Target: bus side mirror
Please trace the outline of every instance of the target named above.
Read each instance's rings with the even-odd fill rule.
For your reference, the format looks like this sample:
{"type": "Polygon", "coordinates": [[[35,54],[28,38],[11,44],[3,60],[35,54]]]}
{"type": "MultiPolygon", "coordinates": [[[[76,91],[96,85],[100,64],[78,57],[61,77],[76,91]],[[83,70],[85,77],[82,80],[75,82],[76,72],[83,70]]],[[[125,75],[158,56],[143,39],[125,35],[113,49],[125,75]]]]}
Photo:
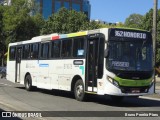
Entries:
{"type": "Polygon", "coordinates": [[[109,57],[109,50],[107,48],[104,52],[104,57],[107,58],[109,57]]]}

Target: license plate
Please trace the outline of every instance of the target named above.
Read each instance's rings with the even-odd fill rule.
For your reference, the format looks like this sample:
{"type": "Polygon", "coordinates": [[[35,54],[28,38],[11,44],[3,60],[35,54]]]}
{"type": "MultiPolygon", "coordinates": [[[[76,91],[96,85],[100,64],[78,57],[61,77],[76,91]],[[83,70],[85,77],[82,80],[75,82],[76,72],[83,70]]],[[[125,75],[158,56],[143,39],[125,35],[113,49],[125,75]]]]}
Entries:
{"type": "Polygon", "coordinates": [[[134,93],[140,93],[140,90],[138,89],[132,89],[131,92],[134,93]]]}

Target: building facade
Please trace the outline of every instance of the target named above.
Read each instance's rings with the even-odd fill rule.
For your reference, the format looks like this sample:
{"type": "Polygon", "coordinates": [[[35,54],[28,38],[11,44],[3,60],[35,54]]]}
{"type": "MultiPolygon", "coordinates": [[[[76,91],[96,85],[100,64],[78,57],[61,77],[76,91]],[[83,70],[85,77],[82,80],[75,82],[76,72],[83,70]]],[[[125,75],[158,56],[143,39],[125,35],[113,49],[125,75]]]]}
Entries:
{"type": "Polygon", "coordinates": [[[51,14],[53,14],[57,12],[60,8],[64,7],[68,9],[68,10],[72,10],[72,9],[77,11],[81,11],[85,13],[88,17],[90,19],[91,6],[89,0],[36,0],[40,7],[40,12],[46,20],[51,14]]]}
{"type": "MultiPolygon", "coordinates": [[[[50,16],[58,11],[59,11],[60,8],[64,7],[68,9],[69,10],[73,10],[71,9],[78,11],[78,12],[81,11],[85,13],[88,17],[90,19],[91,6],[89,0],[35,0],[37,5],[40,8],[38,9],[39,11],[46,20],[49,16],[50,16]]],[[[0,0],[0,3],[4,2],[2,3],[6,5],[11,5],[12,1],[13,0],[0,0]]],[[[33,0],[29,0],[27,1],[31,1],[33,0]]],[[[31,13],[32,15],[34,14],[32,13],[31,13]]]]}

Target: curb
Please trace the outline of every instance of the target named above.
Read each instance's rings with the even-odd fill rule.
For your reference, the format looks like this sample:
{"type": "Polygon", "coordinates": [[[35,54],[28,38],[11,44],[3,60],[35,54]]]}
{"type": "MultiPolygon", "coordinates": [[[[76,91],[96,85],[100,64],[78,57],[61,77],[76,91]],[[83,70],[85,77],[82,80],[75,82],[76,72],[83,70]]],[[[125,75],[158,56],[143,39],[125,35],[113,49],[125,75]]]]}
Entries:
{"type": "Polygon", "coordinates": [[[140,96],[139,98],[147,99],[152,100],[160,101],[160,98],[152,97],[140,96]]]}

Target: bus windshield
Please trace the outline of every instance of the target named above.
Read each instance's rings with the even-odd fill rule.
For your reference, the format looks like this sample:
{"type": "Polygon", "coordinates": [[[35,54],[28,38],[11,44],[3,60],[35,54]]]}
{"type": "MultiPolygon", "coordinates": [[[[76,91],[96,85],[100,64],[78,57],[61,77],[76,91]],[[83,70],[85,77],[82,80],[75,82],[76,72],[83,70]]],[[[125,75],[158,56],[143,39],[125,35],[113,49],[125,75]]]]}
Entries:
{"type": "Polygon", "coordinates": [[[111,70],[117,70],[134,71],[152,71],[153,67],[152,60],[152,44],[145,41],[111,41],[109,43],[109,49],[108,64],[108,68],[111,70]]]}

